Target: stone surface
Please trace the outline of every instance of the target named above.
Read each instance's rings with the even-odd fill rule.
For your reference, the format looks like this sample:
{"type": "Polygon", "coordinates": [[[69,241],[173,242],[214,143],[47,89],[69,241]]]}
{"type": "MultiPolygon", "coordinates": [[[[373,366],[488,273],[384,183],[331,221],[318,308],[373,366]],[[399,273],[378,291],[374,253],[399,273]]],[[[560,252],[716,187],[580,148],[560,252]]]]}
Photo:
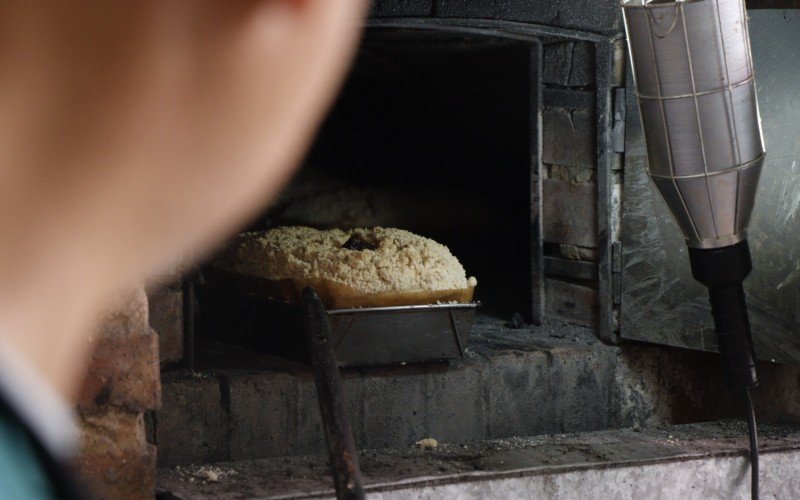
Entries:
{"type": "Polygon", "coordinates": [[[623,30],[619,6],[617,0],[546,0],[534,2],[527,0],[372,0],[370,16],[376,18],[409,17],[471,18],[525,22],[601,34],[613,37],[621,36],[623,30]]]}
{"type": "Polygon", "coordinates": [[[80,419],[82,443],[80,452],[75,462],[78,471],[88,490],[98,498],[106,498],[138,500],[152,498],[155,486],[155,475],[156,459],[155,448],[146,442],[142,415],[118,410],[108,410],[94,413],[82,413],[80,419]]]}
{"type": "Polygon", "coordinates": [[[89,361],[88,372],[78,399],[78,421],[82,431],[80,452],[74,461],[80,476],[97,498],[141,499],[152,498],[154,492],[156,459],[155,448],[145,439],[144,411],[157,408],[160,403],[160,378],[158,356],[158,337],[149,327],[147,298],[142,288],[114,298],[104,316],[99,319],[93,339],[94,349],[89,361]]]}
{"type": "Polygon", "coordinates": [[[584,283],[577,283],[554,278],[546,278],[544,282],[545,296],[545,312],[547,317],[556,320],[564,321],[568,323],[591,327],[595,327],[597,323],[598,306],[597,289],[584,283]]]}
{"type": "Polygon", "coordinates": [[[542,159],[543,163],[574,167],[579,167],[592,169],[596,168],[597,151],[596,146],[596,124],[594,110],[586,109],[572,109],[546,106],[543,111],[542,118],[543,136],[542,149],[542,159]]]}
{"type": "MultiPolygon", "coordinates": [[[[296,396],[296,378],[286,373],[257,374],[226,374],[226,386],[230,403],[230,433],[226,436],[229,441],[231,459],[236,460],[269,454],[273,456],[285,455],[289,452],[296,437],[296,409],[298,400],[296,396]]],[[[159,429],[158,436],[159,443],[168,438],[159,429]]]]}
{"type": "Polygon", "coordinates": [[[758,372],[760,384],[758,388],[752,392],[757,413],[760,418],[772,421],[790,422],[800,424],[800,370],[800,366],[765,362],[758,365],[758,372]]]}
{"type": "Polygon", "coordinates": [[[595,169],[590,169],[578,167],[571,167],[553,164],[545,164],[546,178],[551,180],[555,180],[577,185],[597,182],[597,173],[595,169]]]}
{"type": "MultiPolygon", "coordinates": [[[[665,422],[678,424],[743,416],[743,412],[739,405],[738,396],[733,396],[724,389],[722,382],[722,368],[718,357],[677,349],[655,349],[649,346],[625,346],[619,351],[618,362],[615,374],[614,390],[609,400],[610,420],[625,426],[661,425],[665,422]]],[[[785,420],[783,416],[770,421],[785,420]]]]}
{"type": "MultiPolygon", "coordinates": [[[[700,421],[741,416],[739,402],[724,390],[717,355],[651,346],[606,346],[596,340],[591,329],[553,324],[512,329],[506,320],[479,315],[464,359],[403,366],[345,369],[342,374],[353,432],[360,448],[403,447],[430,436],[445,444],[514,436],[700,421]]],[[[165,402],[156,424],[161,463],[174,465],[203,461],[237,460],[325,452],[315,388],[308,367],[231,346],[202,345],[198,352],[198,367],[208,378],[165,377],[165,402]],[[230,448],[209,445],[217,437],[230,448]],[[219,417],[215,404],[218,381],[220,394],[219,417]]],[[[764,386],[753,393],[758,404],[766,405],[759,415],[772,422],[797,420],[798,371],[765,365],[762,369],[764,386]],[[785,400],[766,403],[773,397],[785,400]]]]}
{"type": "Polygon", "coordinates": [[[119,295],[111,303],[106,314],[97,323],[96,332],[93,337],[94,349],[89,361],[87,373],[78,401],[78,408],[91,411],[109,405],[137,412],[157,408],[160,402],[160,376],[158,360],[158,338],[149,326],[147,296],[142,288],[128,293],[119,295]]]}
{"type": "Polygon", "coordinates": [[[588,259],[573,259],[547,255],[544,258],[544,272],[547,277],[564,279],[597,280],[597,265],[588,259]]]}
{"type": "Polygon", "coordinates": [[[591,248],[596,247],[598,243],[597,188],[596,183],[573,183],[550,179],[545,179],[542,184],[542,213],[543,241],[548,242],[591,248]]]}
{"type": "Polygon", "coordinates": [[[542,82],[546,85],[552,85],[564,87],[587,87],[594,84],[595,76],[595,68],[593,44],[589,42],[569,42],[552,43],[544,45],[544,63],[542,67],[542,82]]]}
{"type": "Polygon", "coordinates": [[[597,262],[597,249],[595,248],[580,247],[575,245],[567,244],[559,244],[559,256],[566,259],[591,262],[597,262]]]}
{"type": "MultiPolygon", "coordinates": [[[[740,422],[712,422],[704,424],[514,438],[465,444],[441,444],[434,450],[421,450],[411,446],[393,450],[363,450],[359,457],[369,498],[457,498],[461,499],[508,498],[749,498],[746,426],[740,422]]],[[[179,499],[316,498],[332,496],[332,482],[324,455],[309,456],[214,464],[215,481],[205,480],[204,468],[197,466],[159,470],[159,491],[179,499]]],[[[787,426],[760,426],[762,468],[760,476],[762,498],[797,498],[800,494],[800,478],[795,471],[800,457],[800,428],[787,426]]]]}
{"type": "Polygon", "coordinates": [[[440,378],[435,366],[427,366],[422,370],[394,370],[392,374],[386,377],[370,377],[363,379],[362,404],[360,409],[359,428],[362,431],[359,436],[359,446],[368,447],[385,447],[392,443],[413,443],[431,434],[427,423],[440,419],[437,395],[428,390],[428,383],[440,378]]]}
{"type": "Polygon", "coordinates": [[[94,351],[90,360],[90,366],[82,388],[79,400],[79,407],[91,409],[109,405],[126,409],[132,412],[137,412],[158,408],[160,401],[160,389],[158,351],[158,336],[146,326],[143,330],[124,335],[105,336],[97,339],[94,351]]]}
{"type": "Polygon", "coordinates": [[[548,0],[533,2],[526,0],[435,0],[435,11],[438,17],[470,17],[527,22],[613,35],[620,33],[622,28],[619,5],[615,0],[548,0]]]}
{"type": "Polygon", "coordinates": [[[146,443],[145,436],[144,421],[142,415],[119,410],[110,409],[105,411],[95,412],[82,412],[80,416],[79,425],[81,432],[81,451],[90,454],[109,453],[113,455],[122,455],[126,453],[141,451],[146,443]]]}
{"type": "Polygon", "coordinates": [[[226,435],[226,418],[224,414],[218,380],[214,377],[182,375],[167,375],[163,388],[163,399],[169,403],[154,414],[153,423],[160,466],[169,466],[181,463],[203,463],[220,456],[227,456],[227,444],[222,440],[226,435]],[[180,436],[189,440],[179,439],[156,439],[160,436],[180,436]],[[193,410],[186,411],[187,407],[193,410]]]}
{"type": "Polygon", "coordinates": [[[97,498],[121,500],[144,500],[153,498],[155,489],[156,461],[156,448],[148,444],[145,452],[127,453],[119,455],[105,454],[85,454],[81,456],[77,464],[78,471],[86,485],[87,489],[97,498]]]}
{"type": "Polygon", "coordinates": [[[183,291],[178,287],[164,287],[148,293],[149,317],[151,327],[158,333],[160,363],[172,363],[183,359],[183,291]]]}
{"type": "Polygon", "coordinates": [[[483,435],[490,430],[492,408],[486,404],[487,394],[491,389],[485,384],[476,383],[473,372],[467,366],[463,366],[458,369],[444,371],[427,383],[425,389],[435,398],[429,405],[436,410],[434,415],[422,415],[427,424],[422,428],[426,432],[419,432],[422,438],[432,436],[443,442],[458,442],[466,436],[478,436],[483,435]],[[463,418],[468,414],[470,418],[463,418]]]}
{"type": "Polygon", "coordinates": [[[372,17],[426,17],[432,13],[434,4],[433,0],[372,0],[369,14],[372,17]]]}

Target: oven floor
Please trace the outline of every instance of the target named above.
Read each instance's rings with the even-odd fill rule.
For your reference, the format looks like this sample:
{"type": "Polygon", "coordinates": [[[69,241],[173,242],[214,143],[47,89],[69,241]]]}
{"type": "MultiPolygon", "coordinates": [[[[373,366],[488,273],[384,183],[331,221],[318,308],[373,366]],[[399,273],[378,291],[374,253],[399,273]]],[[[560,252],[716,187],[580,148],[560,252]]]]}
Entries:
{"type": "MultiPolygon", "coordinates": [[[[416,367],[452,366],[497,356],[501,352],[543,352],[557,348],[582,349],[594,347],[601,348],[602,344],[590,328],[565,324],[553,321],[540,326],[530,325],[514,328],[509,319],[482,312],[478,312],[471,330],[464,359],[419,363],[415,365],[397,365],[393,367],[403,366],[405,370],[414,371],[416,367]]],[[[291,371],[296,370],[304,370],[305,366],[300,363],[230,344],[199,339],[199,345],[196,356],[196,367],[199,372],[211,372],[223,370],[263,369],[291,371]]],[[[343,373],[358,371],[366,372],[392,369],[392,365],[382,367],[344,368],[343,373]]]]}
{"type": "MultiPolygon", "coordinates": [[[[514,438],[471,443],[441,445],[434,450],[422,450],[412,447],[389,450],[366,450],[361,452],[360,459],[369,498],[738,498],[749,497],[749,463],[747,459],[746,425],[738,422],[723,421],[702,424],[514,438]]],[[[314,455],[221,463],[203,466],[182,466],[160,469],[158,477],[158,489],[163,498],[221,499],[266,498],[308,498],[333,496],[332,481],[324,456],[314,455]]],[[[759,430],[761,449],[761,493],[763,498],[797,498],[800,493],[800,477],[796,474],[800,456],[800,427],[761,426],[759,430]]]]}
{"type": "MultiPolygon", "coordinates": [[[[342,370],[350,420],[357,444],[361,449],[404,448],[427,436],[444,443],[465,443],[516,436],[528,436],[700,422],[741,417],[742,410],[722,386],[717,355],[641,344],[607,345],[597,341],[589,329],[552,323],[515,329],[502,319],[481,314],[476,321],[465,358],[442,362],[342,370]]],[[[163,377],[162,409],[149,418],[149,439],[157,444],[160,467],[313,454],[325,449],[312,374],[306,366],[230,345],[211,343],[198,346],[196,373],[166,372],[163,377]]],[[[797,369],[770,364],[759,368],[763,386],[754,394],[763,421],[800,421],[800,412],[792,402],[797,400],[797,369]]]]}

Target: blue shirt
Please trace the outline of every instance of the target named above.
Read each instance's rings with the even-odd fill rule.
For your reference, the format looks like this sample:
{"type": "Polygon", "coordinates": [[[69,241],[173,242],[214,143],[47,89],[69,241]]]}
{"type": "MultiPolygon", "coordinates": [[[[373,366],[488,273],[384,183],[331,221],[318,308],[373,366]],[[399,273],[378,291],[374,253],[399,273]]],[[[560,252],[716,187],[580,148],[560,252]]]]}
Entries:
{"type": "Polygon", "coordinates": [[[7,409],[0,407],[0,500],[7,500],[24,500],[53,499],[57,497],[54,487],[41,458],[32,439],[26,430],[16,418],[7,409]]]}

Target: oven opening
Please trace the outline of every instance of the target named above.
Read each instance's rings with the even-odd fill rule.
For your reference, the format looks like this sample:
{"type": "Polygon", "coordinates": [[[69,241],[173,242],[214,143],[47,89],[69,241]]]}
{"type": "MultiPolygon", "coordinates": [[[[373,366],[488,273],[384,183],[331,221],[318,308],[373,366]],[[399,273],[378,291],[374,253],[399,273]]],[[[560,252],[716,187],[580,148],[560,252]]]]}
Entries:
{"type": "Polygon", "coordinates": [[[534,162],[538,84],[530,57],[537,57],[530,44],[501,38],[417,30],[375,30],[368,32],[352,73],[298,176],[258,226],[283,225],[310,225],[318,228],[399,227],[446,244],[465,267],[468,276],[477,276],[476,298],[482,302],[482,312],[510,317],[519,312],[530,321],[531,301],[531,173],[534,162]]]}
{"type": "MultiPolygon", "coordinates": [[[[263,230],[279,226],[310,226],[318,229],[390,227],[407,230],[446,245],[466,269],[466,275],[478,278],[474,299],[480,303],[471,336],[534,321],[533,283],[539,283],[532,248],[539,237],[532,207],[536,192],[533,175],[538,173],[539,116],[538,43],[480,34],[413,29],[374,29],[368,30],[350,75],[300,170],[281,195],[248,229],[263,230]]],[[[198,337],[241,345],[292,358],[305,351],[303,333],[275,335],[264,332],[282,332],[301,324],[295,311],[263,305],[263,300],[212,288],[199,292],[198,337]]],[[[364,336],[350,341],[363,353],[378,334],[364,331],[364,336]]],[[[388,332],[390,319],[378,320],[375,329],[414,342],[403,332],[388,332]]],[[[420,359],[441,359],[453,357],[444,351],[420,355],[420,359]]],[[[468,326],[452,324],[455,338],[468,326]]],[[[458,339],[458,348],[463,356],[466,336],[458,339]]],[[[388,354],[381,359],[396,359],[388,354]]]]}

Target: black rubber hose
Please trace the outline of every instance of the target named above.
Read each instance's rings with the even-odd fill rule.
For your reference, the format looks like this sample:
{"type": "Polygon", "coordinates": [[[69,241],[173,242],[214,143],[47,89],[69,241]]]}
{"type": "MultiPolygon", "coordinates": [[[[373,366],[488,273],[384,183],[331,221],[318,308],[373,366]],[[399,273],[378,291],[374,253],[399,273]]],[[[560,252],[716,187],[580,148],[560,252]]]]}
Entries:
{"type": "Polygon", "coordinates": [[[709,289],[709,298],[721,355],[723,359],[727,381],[731,389],[744,389],[754,387],[758,385],[755,367],[755,359],[745,296],[742,284],[752,269],[749,247],[746,240],[735,245],[713,249],[702,249],[688,248],[693,277],[709,289]]]}
{"type": "Polygon", "coordinates": [[[714,320],[719,349],[722,357],[728,384],[733,388],[749,388],[757,385],[757,378],[751,332],[744,292],[741,282],[730,286],[709,288],[709,299],[714,320]]]}
{"type": "Polygon", "coordinates": [[[751,480],[751,500],[758,500],[759,496],[759,456],[757,432],[755,413],[754,408],[749,390],[745,390],[744,392],[748,415],[748,426],[750,446],[751,480]]]}
{"type": "Polygon", "coordinates": [[[755,355],[743,286],[743,282],[753,268],[748,244],[746,240],[735,245],[713,249],[688,248],[693,277],[708,288],[710,302],[720,353],[722,357],[728,386],[735,390],[743,389],[747,409],[750,446],[751,478],[751,498],[755,500],[759,499],[759,458],[755,414],[749,389],[758,385],[755,363],[755,355]]]}

